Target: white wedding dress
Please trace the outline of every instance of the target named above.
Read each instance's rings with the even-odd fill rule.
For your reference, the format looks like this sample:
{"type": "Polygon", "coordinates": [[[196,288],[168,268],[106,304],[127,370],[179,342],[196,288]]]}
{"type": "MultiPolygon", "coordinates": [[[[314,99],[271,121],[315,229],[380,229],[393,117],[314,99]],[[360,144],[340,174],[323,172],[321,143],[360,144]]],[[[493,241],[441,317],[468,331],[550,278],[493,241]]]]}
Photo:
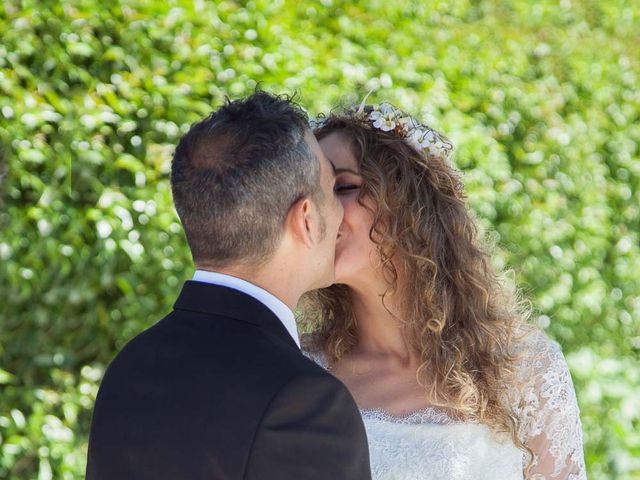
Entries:
{"type": "MultiPolygon", "coordinates": [[[[380,409],[360,409],[368,439],[373,480],[491,480],[554,479],[581,480],[586,478],[583,454],[582,433],[575,393],[565,360],[558,345],[540,331],[529,336],[522,348],[526,349],[518,367],[518,377],[524,386],[518,389],[509,386],[505,390],[505,400],[512,405],[519,420],[519,438],[536,453],[536,458],[526,478],[523,468],[529,458],[508,438],[498,438],[485,424],[457,422],[443,412],[430,408],[399,417],[391,415],[380,409]]],[[[321,352],[303,351],[306,355],[324,368],[328,368],[325,357],[321,352]]]]}

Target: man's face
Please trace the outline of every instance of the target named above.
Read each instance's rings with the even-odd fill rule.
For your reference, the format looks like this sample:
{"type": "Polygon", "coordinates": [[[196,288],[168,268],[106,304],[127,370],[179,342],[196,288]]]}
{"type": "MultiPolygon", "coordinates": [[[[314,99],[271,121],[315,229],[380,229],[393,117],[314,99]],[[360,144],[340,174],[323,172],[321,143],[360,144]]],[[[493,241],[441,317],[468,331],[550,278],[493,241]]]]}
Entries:
{"type": "Polygon", "coordinates": [[[339,227],[343,217],[343,207],[335,193],[335,177],[334,168],[324,154],[313,134],[309,130],[305,135],[305,140],[320,163],[320,186],[323,195],[315,204],[320,220],[316,241],[313,261],[318,273],[316,284],[312,288],[321,288],[331,285],[334,281],[334,268],[336,241],[339,227]]]}

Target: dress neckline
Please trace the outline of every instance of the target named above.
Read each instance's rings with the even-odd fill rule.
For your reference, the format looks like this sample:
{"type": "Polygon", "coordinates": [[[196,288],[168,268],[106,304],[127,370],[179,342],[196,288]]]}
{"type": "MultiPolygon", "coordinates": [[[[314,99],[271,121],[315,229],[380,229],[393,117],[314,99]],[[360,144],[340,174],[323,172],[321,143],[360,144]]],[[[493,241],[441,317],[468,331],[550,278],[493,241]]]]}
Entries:
{"type": "MultiPolygon", "coordinates": [[[[360,413],[363,419],[383,421],[392,423],[403,424],[423,424],[428,423],[442,425],[459,423],[442,409],[431,406],[410,411],[400,415],[392,413],[383,408],[378,407],[368,408],[364,408],[357,405],[360,413]]],[[[327,371],[331,374],[324,352],[303,350],[303,353],[309,357],[327,371]]]]}
{"type": "Polygon", "coordinates": [[[382,408],[364,408],[358,407],[363,419],[370,420],[376,420],[399,424],[426,424],[449,425],[454,424],[459,422],[452,418],[443,410],[433,407],[428,407],[411,411],[401,415],[393,414],[382,408]]]}

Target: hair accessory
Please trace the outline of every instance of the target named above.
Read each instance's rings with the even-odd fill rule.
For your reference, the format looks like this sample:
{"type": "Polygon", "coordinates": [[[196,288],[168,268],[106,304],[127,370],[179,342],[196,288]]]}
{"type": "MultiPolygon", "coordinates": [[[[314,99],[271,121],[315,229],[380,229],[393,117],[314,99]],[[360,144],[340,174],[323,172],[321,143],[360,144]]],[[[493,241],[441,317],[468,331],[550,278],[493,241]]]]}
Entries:
{"type": "MultiPolygon", "coordinates": [[[[368,120],[372,127],[387,132],[393,132],[419,151],[426,152],[435,156],[441,156],[448,160],[453,149],[453,144],[435,130],[421,124],[414,118],[387,102],[376,105],[365,105],[366,99],[371,92],[369,92],[357,109],[352,107],[347,113],[368,120]]],[[[313,130],[322,128],[327,120],[326,116],[309,120],[310,125],[313,130]]]]}
{"type": "Polygon", "coordinates": [[[453,149],[453,144],[436,131],[420,123],[413,117],[409,115],[387,102],[364,109],[364,114],[368,115],[368,120],[372,122],[372,126],[383,131],[392,131],[401,137],[419,151],[425,151],[432,155],[441,156],[448,159],[453,149]]]}
{"type": "Polygon", "coordinates": [[[364,112],[366,105],[366,101],[367,99],[375,89],[371,89],[365,96],[359,106],[356,112],[356,114],[361,114],[364,112]]]}
{"type": "MultiPolygon", "coordinates": [[[[461,179],[462,173],[450,165],[450,156],[453,149],[453,144],[441,134],[427,126],[423,125],[411,116],[387,102],[376,105],[365,105],[366,100],[371,92],[369,92],[357,108],[353,107],[347,109],[346,114],[356,118],[360,118],[364,120],[373,128],[386,132],[393,132],[417,150],[441,158],[447,162],[451,173],[454,189],[458,195],[463,195],[464,187],[461,179]]],[[[327,117],[322,116],[309,120],[310,127],[314,130],[321,129],[332,116],[327,117]]]]}

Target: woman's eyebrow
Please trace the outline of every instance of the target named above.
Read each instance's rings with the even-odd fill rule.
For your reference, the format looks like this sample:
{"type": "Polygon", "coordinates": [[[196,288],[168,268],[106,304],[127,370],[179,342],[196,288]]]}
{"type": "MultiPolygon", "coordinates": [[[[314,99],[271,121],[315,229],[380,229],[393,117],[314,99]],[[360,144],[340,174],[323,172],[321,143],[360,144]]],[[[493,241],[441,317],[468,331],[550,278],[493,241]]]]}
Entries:
{"type": "Polygon", "coordinates": [[[362,175],[358,172],[348,168],[336,168],[335,171],[336,175],[337,174],[345,172],[353,174],[359,176],[361,176],[362,175]]]}

